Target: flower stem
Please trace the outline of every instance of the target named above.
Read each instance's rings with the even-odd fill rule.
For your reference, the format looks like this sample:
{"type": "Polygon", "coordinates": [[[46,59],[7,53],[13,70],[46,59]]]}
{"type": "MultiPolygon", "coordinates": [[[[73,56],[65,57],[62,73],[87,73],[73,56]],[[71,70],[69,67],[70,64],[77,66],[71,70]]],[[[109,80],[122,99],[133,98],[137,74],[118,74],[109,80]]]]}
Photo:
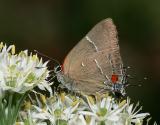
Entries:
{"type": "Polygon", "coordinates": [[[22,103],[26,97],[28,93],[28,92],[24,94],[14,93],[16,92],[10,92],[8,91],[6,95],[3,99],[0,100],[0,125],[14,125],[14,124],[16,121],[20,108],[22,104],[22,103]]]}

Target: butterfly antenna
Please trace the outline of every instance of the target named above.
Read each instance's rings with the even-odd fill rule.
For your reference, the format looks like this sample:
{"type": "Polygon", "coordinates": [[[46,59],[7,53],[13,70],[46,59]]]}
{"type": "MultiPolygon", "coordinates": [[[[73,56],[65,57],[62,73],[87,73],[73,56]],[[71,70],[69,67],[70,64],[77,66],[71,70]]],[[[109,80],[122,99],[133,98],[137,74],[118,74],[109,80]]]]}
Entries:
{"type": "Polygon", "coordinates": [[[59,61],[48,56],[36,50],[33,51],[35,52],[39,55],[47,58],[51,60],[52,61],[53,61],[59,65],[60,67],[60,62],[59,61]]]}

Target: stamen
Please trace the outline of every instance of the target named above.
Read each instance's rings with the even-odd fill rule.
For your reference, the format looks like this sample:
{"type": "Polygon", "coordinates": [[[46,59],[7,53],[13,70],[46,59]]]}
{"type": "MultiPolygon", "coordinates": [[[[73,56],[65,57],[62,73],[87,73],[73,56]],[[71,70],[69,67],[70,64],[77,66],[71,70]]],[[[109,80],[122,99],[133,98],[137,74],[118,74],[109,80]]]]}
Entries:
{"type": "Polygon", "coordinates": [[[1,42],[0,45],[0,51],[1,51],[4,45],[3,46],[3,42],[1,42]]]}
{"type": "Polygon", "coordinates": [[[11,52],[13,56],[15,53],[15,45],[12,45],[12,47],[11,52]]]}

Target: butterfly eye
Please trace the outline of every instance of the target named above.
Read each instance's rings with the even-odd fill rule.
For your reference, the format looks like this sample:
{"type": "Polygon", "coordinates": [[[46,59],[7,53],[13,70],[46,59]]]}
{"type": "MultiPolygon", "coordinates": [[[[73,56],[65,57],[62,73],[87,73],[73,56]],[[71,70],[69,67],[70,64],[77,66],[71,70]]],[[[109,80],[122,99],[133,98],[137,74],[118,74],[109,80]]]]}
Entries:
{"type": "Polygon", "coordinates": [[[61,65],[59,65],[54,68],[54,72],[57,73],[62,71],[62,69],[61,65]]]}

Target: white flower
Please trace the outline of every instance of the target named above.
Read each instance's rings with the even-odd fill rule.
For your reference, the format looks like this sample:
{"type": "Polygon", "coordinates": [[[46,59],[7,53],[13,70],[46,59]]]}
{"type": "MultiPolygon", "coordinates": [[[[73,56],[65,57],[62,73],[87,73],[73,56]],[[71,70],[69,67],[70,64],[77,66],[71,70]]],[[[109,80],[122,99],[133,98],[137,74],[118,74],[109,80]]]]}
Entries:
{"type": "Polygon", "coordinates": [[[126,120],[126,123],[128,123],[132,124],[130,123],[141,124],[139,125],[143,124],[143,119],[151,114],[147,113],[139,113],[142,109],[142,107],[140,107],[137,111],[137,106],[138,108],[139,104],[138,102],[134,108],[134,105],[132,104],[130,104],[130,100],[128,97],[127,101],[127,105],[125,109],[125,113],[124,111],[121,115],[122,118],[126,120]]]}
{"type": "Polygon", "coordinates": [[[87,123],[83,115],[76,115],[71,119],[69,120],[68,124],[71,125],[87,125],[87,123]]]}
{"type": "Polygon", "coordinates": [[[56,95],[53,97],[52,97],[45,99],[45,96],[41,94],[40,93],[41,100],[37,95],[39,93],[34,93],[36,94],[36,99],[38,103],[32,105],[32,109],[30,109],[32,119],[34,120],[32,121],[36,121],[43,120],[41,121],[48,120],[53,125],[59,124],[63,122],[64,123],[70,123],[72,125],[75,121],[73,120],[77,120],[81,121],[81,123],[85,121],[84,118],[81,117],[84,117],[78,114],[77,113],[78,107],[79,109],[80,101],[79,102],[78,97],[76,100],[72,99],[68,96],[64,95],[64,93],[63,93],[60,95],[56,95]]]}
{"type": "Polygon", "coordinates": [[[0,84],[1,92],[8,90],[15,92],[22,93],[24,93],[29,90],[38,85],[44,86],[48,87],[47,82],[45,79],[48,77],[49,72],[47,69],[47,62],[43,63],[42,60],[37,57],[37,55],[32,55],[32,52],[29,56],[27,50],[23,51],[22,50],[19,54],[15,54],[15,47],[16,46],[12,45],[7,48],[7,46],[1,43],[0,46],[0,84]]]}
{"type": "Polygon", "coordinates": [[[45,96],[40,94],[39,98],[40,97],[44,99],[39,99],[36,92],[36,99],[38,103],[34,103],[34,104],[30,110],[30,115],[36,125],[41,122],[45,122],[47,119],[51,125],[63,125],[61,124],[70,125],[102,125],[100,124],[107,125],[133,125],[131,124],[141,125],[145,117],[149,115],[148,113],[139,113],[140,110],[135,111],[138,105],[133,108],[133,104],[130,104],[130,103],[129,99],[125,100],[121,102],[117,101],[113,98],[109,96],[96,97],[96,99],[95,100],[89,96],[86,96],[87,102],[85,102],[79,98],[75,96],[75,97],[69,95],[65,95],[64,93],[59,94],[55,94],[55,95],[49,98],[45,99],[45,96]]]}
{"type": "Polygon", "coordinates": [[[117,106],[119,105],[115,103],[113,99],[114,98],[112,98],[108,96],[109,97],[102,98],[102,100],[96,100],[95,104],[93,100],[93,99],[89,97],[87,97],[88,104],[90,108],[90,111],[79,111],[80,114],[91,116],[91,120],[90,125],[94,125],[96,123],[103,123],[109,125],[114,124],[121,125],[121,122],[118,120],[120,120],[119,113],[123,111],[123,110],[126,106],[126,104],[121,105],[123,106],[117,106]]]}

